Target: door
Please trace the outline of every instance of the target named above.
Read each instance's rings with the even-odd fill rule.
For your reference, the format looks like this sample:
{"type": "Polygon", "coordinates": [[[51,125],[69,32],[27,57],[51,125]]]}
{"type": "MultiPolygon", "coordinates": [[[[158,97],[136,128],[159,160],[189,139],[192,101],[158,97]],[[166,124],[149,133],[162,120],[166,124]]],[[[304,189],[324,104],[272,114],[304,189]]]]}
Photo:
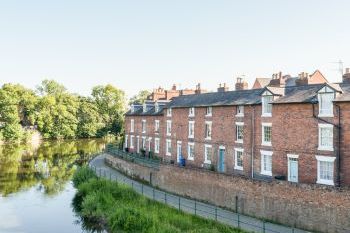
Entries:
{"type": "Polygon", "coordinates": [[[221,172],[225,172],[225,148],[221,147],[219,149],[219,156],[218,171],[221,172]]]}
{"type": "Polygon", "coordinates": [[[177,144],[177,163],[180,163],[180,159],[182,155],[182,143],[178,141],[177,144]]]}
{"type": "Polygon", "coordinates": [[[298,182],[298,159],[296,158],[289,157],[288,160],[288,181],[293,182],[298,182]]]}
{"type": "Polygon", "coordinates": [[[137,153],[141,152],[140,151],[140,141],[138,136],[137,138],[137,153]]]}

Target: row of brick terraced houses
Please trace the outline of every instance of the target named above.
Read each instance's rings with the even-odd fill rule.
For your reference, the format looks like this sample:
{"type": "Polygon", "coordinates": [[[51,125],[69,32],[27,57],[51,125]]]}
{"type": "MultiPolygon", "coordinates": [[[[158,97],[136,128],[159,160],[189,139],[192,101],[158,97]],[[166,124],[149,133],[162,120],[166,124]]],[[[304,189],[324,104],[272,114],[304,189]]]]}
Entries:
{"type": "Polygon", "coordinates": [[[125,148],[131,152],[149,151],[166,161],[179,164],[181,156],[186,159],[186,166],[214,170],[218,172],[248,177],[254,179],[283,179],[290,182],[307,183],[314,183],[338,186],[350,186],[350,73],[348,68],[341,83],[329,83],[318,70],[312,74],[302,73],[296,78],[289,75],[274,74],[271,80],[257,79],[252,89],[247,89],[248,84],[241,79],[237,79],[236,91],[228,91],[226,85],[220,85],[217,92],[206,92],[200,89],[200,84],[195,91],[186,90],[185,94],[173,87],[170,101],[166,97],[166,91],[157,89],[163,93],[161,98],[156,99],[152,98],[143,105],[132,105],[125,118],[125,148]]]}

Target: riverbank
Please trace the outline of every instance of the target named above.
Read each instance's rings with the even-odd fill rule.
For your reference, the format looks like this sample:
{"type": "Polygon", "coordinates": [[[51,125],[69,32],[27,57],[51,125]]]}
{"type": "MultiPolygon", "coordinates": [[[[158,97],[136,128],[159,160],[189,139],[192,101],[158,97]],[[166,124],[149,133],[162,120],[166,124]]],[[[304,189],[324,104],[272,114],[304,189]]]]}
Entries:
{"type": "Polygon", "coordinates": [[[182,212],[163,204],[149,199],[142,196],[126,185],[104,179],[97,179],[96,175],[89,168],[83,167],[76,172],[73,179],[74,184],[77,189],[77,193],[73,201],[73,206],[82,219],[90,224],[95,224],[95,229],[100,230],[105,229],[109,232],[208,232],[228,232],[237,233],[242,231],[217,222],[182,212]]]}

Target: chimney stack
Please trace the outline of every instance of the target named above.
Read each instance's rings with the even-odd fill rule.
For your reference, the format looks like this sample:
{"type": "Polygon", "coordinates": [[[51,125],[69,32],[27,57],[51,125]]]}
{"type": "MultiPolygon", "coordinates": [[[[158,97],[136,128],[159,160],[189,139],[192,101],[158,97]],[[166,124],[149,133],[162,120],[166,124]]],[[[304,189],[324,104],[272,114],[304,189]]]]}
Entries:
{"type": "Polygon", "coordinates": [[[226,83],[222,84],[220,83],[218,88],[217,91],[218,92],[225,92],[229,90],[229,88],[230,87],[226,86],[226,83]]]}
{"type": "Polygon", "coordinates": [[[174,91],[178,90],[177,89],[177,88],[176,84],[173,84],[172,89],[174,91]]]}
{"type": "Polygon", "coordinates": [[[295,82],[295,83],[297,86],[304,85],[308,85],[309,83],[309,74],[305,72],[301,72],[298,76],[298,78],[295,82]]]}
{"type": "Polygon", "coordinates": [[[350,83],[350,68],[346,68],[345,70],[345,74],[343,76],[343,83],[350,83]]]}
{"type": "Polygon", "coordinates": [[[248,89],[248,84],[243,78],[239,77],[237,77],[237,80],[235,86],[235,90],[243,90],[248,89]]]}
{"type": "Polygon", "coordinates": [[[202,92],[201,85],[199,82],[196,86],[195,94],[201,94],[202,92]]]}

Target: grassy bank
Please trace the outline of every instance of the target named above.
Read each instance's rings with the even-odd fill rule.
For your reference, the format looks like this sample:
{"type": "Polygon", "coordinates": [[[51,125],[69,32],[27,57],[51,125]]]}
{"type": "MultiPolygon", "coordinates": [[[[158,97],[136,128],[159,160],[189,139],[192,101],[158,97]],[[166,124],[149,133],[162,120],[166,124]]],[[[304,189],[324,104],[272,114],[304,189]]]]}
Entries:
{"type": "Polygon", "coordinates": [[[84,167],[77,170],[72,181],[77,189],[77,193],[73,201],[73,206],[75,210],[81,218],[84,226],[91,230],[100,231],[105,229],[109,232],[145,232],[149,233],[182,232],[214,232],[233,233],[244,232],[225,225],[193,215],[187,214],[167,206],[167,205],[148,199],[137,193],[129,187],[115,182],[97,178],[93,171],[88,168],[84,167]]]}

